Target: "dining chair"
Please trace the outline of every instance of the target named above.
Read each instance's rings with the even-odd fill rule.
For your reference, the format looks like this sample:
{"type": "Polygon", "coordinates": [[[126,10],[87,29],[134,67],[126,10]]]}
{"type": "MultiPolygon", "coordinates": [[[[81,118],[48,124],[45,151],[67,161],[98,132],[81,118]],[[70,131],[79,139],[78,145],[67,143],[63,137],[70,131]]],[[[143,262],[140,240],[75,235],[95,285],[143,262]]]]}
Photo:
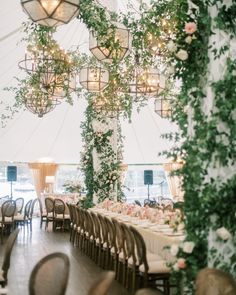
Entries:
{"type": "Polygon", "coordinates": [[[29,212],[28,219],[28,223],[30,226],[30,230],[32,233],[32,223],[34,212],[34,208],[35,210],[36,203],[38,203],[38,198],[36,198],[32,200],[29,212]]]}
{"type": "Polygon", "coordinates": [[[47,213],[43,208],[43,206],[41,198],[38,198],[39,205],[40,215],[40,228],[42,228],[43,222],[46,222],[47,214],[47,213]]]}
{"type": "Polygon", "coordinates": [[[69,274],[70,263],[69,258],[66,254],[59,252],[55,252],[44,257],[35,265],[30,275],[29,284],[29,295],[48,295],[46,294],[55,295],[64,295],[66,292],[68,282],[69,274]]]}
{"type": "Polygon", "coordinates": [[[122,275],[126,270],[126,251],[124,241],[124,235],[121,226],[121,224],[117,219],[113,218],[111,219],[113,223],[115,228],[116,238],[117,253],[115,254],[116,256],[116,266],[117,264],[116,273],[116,278],[121,284],[124,276],[122,275]]]}
{"type": "Polygon", "coordinates": [[[111,271],[107,272],[105,272],[98,278],[91,287],[88,292],[88,295],[104,295],[108,294],[108,292],[115,277],[115,273],[111,271]]]}
{"type": "Polygon", "coordinates": [[[15,199],[17,211],[17,214],[21,214],[22,212],[22,210],[24,206],[24,198],[20,197],[16,199],[15,199]]]}
{"type": "Polygon", "coordinates": [[[9,232],[14,226],[14,217],[16,209],[16,205],[15,201],[11,200],[8,200],[4,202],[1,207],[1,220],[0,224],[1,230],[1,241],[3,244],[3,234],[5,230],[9,229],[9,232]]]}
{"type": "Polygon", "coordinates": [[[29,200],[25,205],[24,209],[24,213],[23,214],[19,214],[14,217],[14,223],[16,226],[21,225],[25,227],[26,225],[28,230],[28,221],[30,217],[30,212],[32,201],[33,200],[29,200]]]}
{"type": "Polygon", "coordinates": [[[65,229],[65,225],[70,219],[70,218],[69,214],[66,214],[66,205],[64,201],[58,198],[55,198],[53,204],[53,229],[56,230],[58,224],[60,226],[61,230],[63,230],[65,229]]]}
{"type": "Polygon", "coordinates": [[[51,198],[47,197],[46,199],[45,197],[45,204],[46,212],[46,216],[45,231],[48,227],[48,225],[51,221],[52,223],[54,228],[54,213],[53,215],[54,207],[54,200],[51,198]]]}
{"type": "Polygon", "coordinates": [[[137,229],[130,225],[130,229],[133,234],[136,246],[135,246],[137,253],[137,261],[138,265],[139,275],[141,279],[140,284],[141,282],[141,287],[162,287],[164,291],[164,295],[170,295],[170,284],[169,280],[170,276],[170,268],[166,265],[167,261],[162,259],[163,260],[152,258],[147,259],[147,251],[145,242],[142,236],[137,229]]]}
{"type": "Polygon", "coordinates": [[[98,264],[100,263],[102,247],[102,243],[101,228],[99,220],[97,214],[91,211],[90,214],[94,227],[94,255],[93,260],[98,264]]]}
{"type": "Polygon", "coordinates": [[[7,240],[3,257],[3,261],[1,269],[0,280],[0,284],[3,288],[4,287],[7,285],[8,279],[8,271],[10,267],[11,256],[12,250],[16,240],[18,234],[20,230],[21,229],[15,229],[10,235],[7,240]]]}
{"type": "Polygon", "coordinates": [[[235,295],[236,293],[236,282],[231,274],[226,272],[225,271],[214,268],[204,268],[198,272],[196,280],[196,290],[195,295],[214,295],[218,294],[223,295],[235,295]]]}

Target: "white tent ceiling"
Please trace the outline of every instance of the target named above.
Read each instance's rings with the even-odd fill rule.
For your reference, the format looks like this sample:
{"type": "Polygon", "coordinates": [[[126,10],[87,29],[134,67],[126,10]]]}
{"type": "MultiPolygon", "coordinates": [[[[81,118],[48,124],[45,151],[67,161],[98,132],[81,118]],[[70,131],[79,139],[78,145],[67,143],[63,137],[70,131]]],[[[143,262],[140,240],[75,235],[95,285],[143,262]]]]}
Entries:
{"type": "MultiPolygon", "coordinates": [[[[41,118],[41,119],[27,111],[21,111],[15,115],[13,119],[9,120],[5,128],[0,128],[0,161],[7,161],[28,162],[45,156],[53,158],[55,162],[62,163],[79,163],[81,147],[82,147],[80,124],[84,117],[83,114],[86,107],[86,101],[82,99],[76,99],[73,107],[65,103],[58,106],[55,110],[41,118]]],[[[126,121],[122,122],[122,129],[125,137],[124,162],[129,164],[140,163],[159,163],[165,161],[162,157],[158,156],[159,152],[170,148],[170,143],[160,137],[160,134],[175,130],[177,128],[167,120],[159,117],[154,113],[153,98],[147,106],[142,109],[140,113],[134,112],[132,119],[132,124],[126,121]]],[[[4,101],[0,106],[1,113],[7,105],[14,101],[14,94],[7,91],[2,91],[4,87],[14,86],[14,76],[19,77],[24,74],[18,69],[18,62],[23,58],[25,50],[25,44],[20,42],[23,36],[19,29],[23,21],[27,20],[26,15],[22,12],[20,1],[10,0],[0,0],[0,100],[4,101]]],[[[88,52],[88,32],[84,24],[75,19],[70,24],[60,27],[55,37],[63,48],[68,49],[74,46],[81,45],[80,49],[84,52],[88,52]]],[[[117,0],[119,4],[119,8],[124,11],[126,0],[117,0]]],[[[105,0],[101,4],[107,5],[105,0]]],[[[134,5],[138,3],[134,0],[134,5]]]]}

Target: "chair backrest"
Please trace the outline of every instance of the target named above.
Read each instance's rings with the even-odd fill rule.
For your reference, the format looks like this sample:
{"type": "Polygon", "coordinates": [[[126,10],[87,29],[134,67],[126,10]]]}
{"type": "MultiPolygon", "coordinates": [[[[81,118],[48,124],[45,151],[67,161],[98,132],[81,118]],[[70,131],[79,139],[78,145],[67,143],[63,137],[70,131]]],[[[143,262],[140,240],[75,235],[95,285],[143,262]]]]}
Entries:
{"type": "Polygon", "coordinates": [[[115,273],[111,271],[110,271],[102,274],[98,280],[93,284],[89,290],[88,295],[106,295],[115,277],[115,273]]]}
{"type": "Polygon", "coordinates": [[[121,228],[123,232],[124,240],[124,244],[126,251],[126,259],[132,258],[132,262],[135,267],[136,263],[137,259],[135,253],[136,255],[135,246],[135,242],[133,234],[129,227],[129,226],[125,225],[127,224],[121,223],[121,228]]]}
{"type": "Polygon", "coordinates": [[[130,229],[133,234],[134,239],[135,243],[135,248],[137,252],[137,261],[139,265],[144,264],[144,268],[145,272],[147,272],[149,268],[147,260],[147,258],[146,253],[147,255],[146,245],[144,240],[142,236],[137,230],[137,229],[132,226],[130,226],[130,229]]]}
{"type": "Polygon", "coordinates": [[[114,224],[109,218],[105,217],[104,216],[104,221],[106,222],[108,233],[108,239],[109,243],[108,243],[111,248],[114,248],[114,253],[117,253],[117,248],[116,237],[116,233],[114,224]]]}
{"type": "Polygon", "coordinates": [[[13,231],[8,238],[6,243],[4,255],[2,266],[2,275],[6,283],[7,283],[7,276],[10,265],[10,262],[12,250],[18,234],[20,230],[19,228],[13,231]]]}
{"type": "Polygon", "coordinates": [[[105,221],[103,216],[99,214],[97,215],[100,223],[101,231],[101,236],[103,244],[105,242],[106,242],[108,246],[109,241],[108,236],[108,232],[107,225],[105,221]]]}
{"type": "Polygon", "coordinates": [[[53,295],[63,295],[65,294],[68,282],[70,262],[68,257],[65,253],[55,252],[44,257],[36,264],[31,273],[29,281],[29,295],[46,295],[48,294],[53,295]]]}
{"type": "Polygon", "coordinates": [[[5,222],[5,217],[12,218],[12,220],[13,220],[16,208],[16,204],[15,201],[11,200],[9,200],[5,201],[2,205],[1,209],[2,215],[2,221],[5,222]]]}
{"type": "Polygon", "coordinates": [[[114,218],[112,218],[112,221],[115,227],[116,238],[116,242],[117,248],[118,253],[124,252],[124,260],[126,256],[126,251],[124,246],[124,242],[123,231],[122,231],[120,222],[119,222],[114,218]]]}
{"type": "Polygon", "coordinates": [[[33,202],[31,204],[29,217],[32,218],[33,216],[35,206],[39,199],[37,198],[31,201],[33,202]]]}
{"type": "Polygon", "coordinates": [[[17,210],[17,213],[21,214],[22,212],[22,211],[24,204],[24,198],[20,198],[22,197],[15,199],[16,206],[17,210]]]}
{"type": "Polygon", "coordinates": [[[0,206],[6,201],[12,199],[7,195],[0,198],[0,206]]]}
{"type": "Polygon", "coordinates": [[[56,198],[54,200],[53,211],[55,216],[60,215],[64,215],[65,213],[65,207],[66,209],[65,202],[63,200],[56,198]]]}
{"type": "Polygon", "coordinates": [[[52,213],[53,213],[54,207],[54,200],[48,197],[46,198],[45,199],[45,205],[47,214],[52,213]]]}
{"type": "Polygon", "coordinates": [[[30,216],[30,212],[31,208],[32,200],[29,200],[26,204],[24,210],[24,219],[31,217],[30,216]]]}
{"type": "Polygon", "coordinates": [[[91,216],[94,227],[94,235],[96,239],[98,239],[99,242],[101,242],[101,229],[98,217],[97,216],[94,212],[91,211],[90,213],[90,217],[91,216]]]}
{"type": "Polygon", "coordinates": [[[213,268],[204,268],[198,273],[196,281],[196,290],[195,295],[235,295],[236,293],[236,283],[232,275],[221,270],[213,268]]]}

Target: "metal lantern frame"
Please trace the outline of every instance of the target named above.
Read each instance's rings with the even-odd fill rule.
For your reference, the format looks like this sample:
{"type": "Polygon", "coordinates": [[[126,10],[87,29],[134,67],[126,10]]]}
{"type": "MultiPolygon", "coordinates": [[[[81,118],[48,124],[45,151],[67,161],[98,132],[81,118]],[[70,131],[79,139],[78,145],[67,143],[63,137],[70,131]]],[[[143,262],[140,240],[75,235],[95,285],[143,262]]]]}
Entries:
{"type": "Polygon", "coordinates": [[[80,0],[21,0],[21,4],[24,11],[31,19],[34,22],[38,23],[42,25],[51,27],[66,24],[70,22],[74,18],[78,15],[79,11],[79,6],[80,0]]]}
{"type": "Polygon", "coordinates": [[[88,66],[81,69],[79,75],[79,81],[82,87],[86,89],[90,92],[100,92],[105,89],[108,85],[109,81],[109,71],[104,68],[100,66],[99,67],[89,66],[88,66]]]}
{"type": "Polygon", "coordinates": [[[69,94],[75,91],[76,86],[75,80],[76,78],[70,67],[69,61],[66,57],[66,55],[59,51],[57,51],[57,56],[55,59],[51,53],[50,57],[49,51],[44,48],[40,49],[41,50],[25,53],[25,58],[18,63],[19,68],[24,70],[31,76],[34,81],[40,85],[42,91],[47,92],[51,96],[55,96],[62,99],[69,94]]]}
{"type": "Polygon", "coordinates": [[[156,95],[161,93],[165,88],[165,76],[159,73],[156,69],[152,68],[144,69],[139,69],[135,68],[134,75],[132,80],[130,84],[129,85],[129,93],[131,94],[135,94],[136,96],[143,95],[156,95]]]}
{"type": "Polygon", "coordinates": [[[105,36],[103,40],[101,39],[92,32],[90,32],[89,37],[89,49],[94,56],[95,56],[98,61],[103,62],[112,62],[113,58],[117,58],[118,60],[122,60],[123,58],[129,54],[132,46],[132,35],[129,29],[125,27],[122,23],[115,22],[111,22],[114,27],[114,28],[108,30],[108,36],[112,36],[113,33],[114,35],[115,40],[118,44],[117,48],[114,48],[110,49],[106,47],[105,46],[106,41],[105,36]]]}
{"type": "Polygon", "coordinates": [[[60,101],[57,97],[50,96],[46,93],[32,89],[32,91],[27,93],[23,98],[23,103],[28,110],[34,114],[37,114],[40,118],[44,116],[46,114],[55,109],[55,107],[61,103],[61,99],[60,101]]]}
{"type": "Polygon", "coordinates": [[[163,97],[159,97],[155,99],[154,104],[155,111],[160,117],[165,118],[170,118],[172,115],[173,110],[172,109],[171,103],[172,99],[167,98],[163,97]]]}

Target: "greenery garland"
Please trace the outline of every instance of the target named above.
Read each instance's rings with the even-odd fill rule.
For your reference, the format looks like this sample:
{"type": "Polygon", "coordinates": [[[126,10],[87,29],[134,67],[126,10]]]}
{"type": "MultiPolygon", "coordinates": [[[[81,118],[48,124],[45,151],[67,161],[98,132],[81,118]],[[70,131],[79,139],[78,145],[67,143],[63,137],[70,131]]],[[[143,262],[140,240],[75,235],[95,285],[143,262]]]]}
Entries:
{"type": "Polygon", "coordinates": [[[111,138],[113,135],[113,129],[105,128],[108,130],[95,130],[93,124],[98,122],[102,122],[102,124],[108,124],[107,119],[105,118],[94,109],[93,102],[93,95],[88,95],[88,105],[85,114],[85,121],[81,124],[82,132],[82,136],[84,143],[84,148],[81,157],[81,168],[85,175],[85,183],[87,190],[87,194],[88,206],[92,206],[93,197],[96,193],[99,202],[100,202],[107,198],[111,199],[114,198],[114,194],[116,194],[118,200],[121,200],[123,195],[122,193],[121,178],[122,151],[123,147],[120,125],[118,126],[117,139],[118,147],[117,152],[114,151],[111,142],[111,138]],[[93,154],[96,149],[100,167],[98,171],[94,170],[94,159],[93,154]]]}
{"type": "Polygon", "coordinates": [[[225,245],[231,249],[236,247],[235,232],[236,228],[234,223],[236,208],[235,201],[236,175],[228,168],[236,165],[235,142],[236,138],[235,127],[236,98],[235,85],[235,71],[236,57],[230,53],[230,46],[223,45],[219,49],[217,43],[213,43],[209,49],[210,40],[217,29],[223,30],[226,35],[235,40],[235,20],[231,11],[235,11],[235,4],[227,8],[222,1],[178,1],[178,31],[175,43],[172,47],[173,51],[171,61],[175,68],[175,76],[183,81],[180,94],[174,108],[174,120],[178,123],[183,143],[168,155],[183,159],[185,164],[179,173],[183,178],[183,189],[185,193],[184,211],[185,211],[186,242],[192,246],[186,248],[184,244],[177,249],[172,249],[178,259],[173,263],[173,279],[178,283],[183,282],[182,294],[194,294],[194,282],[198,271],[208,265],[225,270],[236,277],[236,256],[225,252],[220,253],[219,249],[224,249],[225,245]],[[224,54],[228,55],[224,76],[219,80],[212,83],[208,80],[209,71],[209,55],[213,55],[215,60],[221,59],[224,54]],[[211,88],[214,96],[213,106],[208,115],[204,104],[208,101],[206,89],[207,85],[211,88]],[[212,19],[209,12],[213,5],[217,5],[219,9],[216,17],[212,19]],[[186,23],[194,30],[191,34],[188,30],[186,23]],[[215,240],[211,242],[213,236],[215,240]]]}

